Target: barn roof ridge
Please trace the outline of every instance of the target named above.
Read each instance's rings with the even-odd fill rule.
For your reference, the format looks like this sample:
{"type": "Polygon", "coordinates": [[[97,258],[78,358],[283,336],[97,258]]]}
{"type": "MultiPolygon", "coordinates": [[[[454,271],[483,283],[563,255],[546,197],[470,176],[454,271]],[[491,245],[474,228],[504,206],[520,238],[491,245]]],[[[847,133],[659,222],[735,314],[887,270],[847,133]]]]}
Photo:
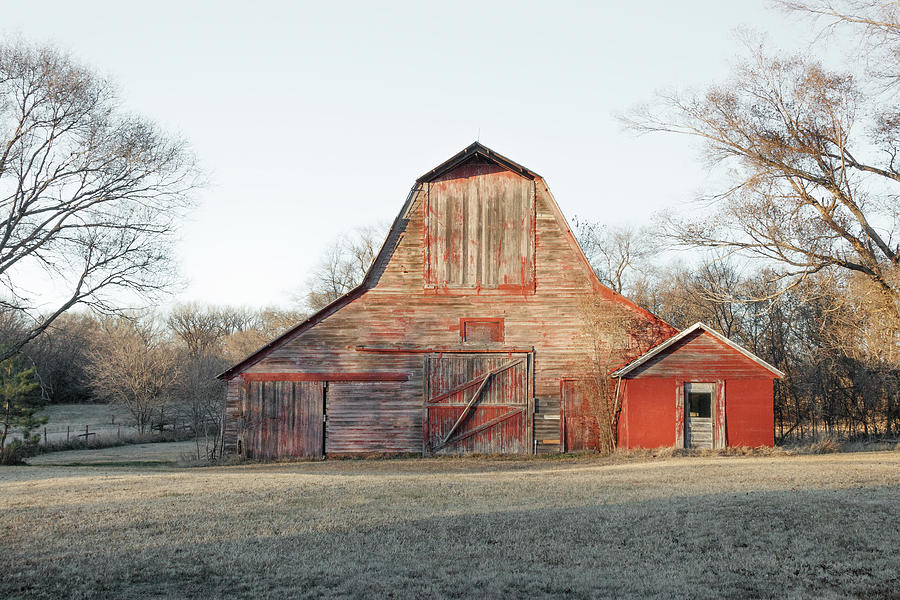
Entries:
{"type": "Polygon", "coordinates": [[[771,372],[780,378],[784,377],[785,373],[725,336],[702,322],[698,322],[659,344],[628,364],[611,373],[611,377],[621,378],[661,353],[668,348],[695,332],[702,329],[721,342],[732,348],[771,372]]]}
{"type": "Polygon", "coordinates": [[[529,179],[541,178],[537,173],[483,145],[479,141],[475,141],[464,149],[416,179],[417,184],[433,181],[435,179],[461,165],[479,156],[491,161],[506,169],[516,173],[529,179]]]}

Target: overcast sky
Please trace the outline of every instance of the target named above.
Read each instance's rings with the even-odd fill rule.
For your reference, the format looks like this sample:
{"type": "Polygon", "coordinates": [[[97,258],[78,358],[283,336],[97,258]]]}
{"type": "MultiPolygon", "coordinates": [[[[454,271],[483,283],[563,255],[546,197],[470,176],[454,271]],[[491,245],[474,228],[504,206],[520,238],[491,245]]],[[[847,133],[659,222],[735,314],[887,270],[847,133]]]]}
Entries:
{"type": "Polygon", "coordinates": [[[647,224],[654,212],[688,203],[704,185],[708,173],[689,140],[656,136],[637,138],[621,130],[614,114],[651,99],[656,89],[697,87],[722,79],[740,50],[733,31],[744,26],[771,35],[774,43],[786,47],[807,27],[769,9],[764,1],[524,2],[380,3],[161,1],[145,2],[4,2],[0,32],[58,45],[118,84],[127,107],[188,138],[212,185],[198,195],[199,206],[184,228],[179,260],[187,285],[177,298],[221,304],[285,305],[313,268],[323,246],[342,231],[395,218],[414,179],[476,140],[543,175],[565,214],[610,223],[647,224]]]}

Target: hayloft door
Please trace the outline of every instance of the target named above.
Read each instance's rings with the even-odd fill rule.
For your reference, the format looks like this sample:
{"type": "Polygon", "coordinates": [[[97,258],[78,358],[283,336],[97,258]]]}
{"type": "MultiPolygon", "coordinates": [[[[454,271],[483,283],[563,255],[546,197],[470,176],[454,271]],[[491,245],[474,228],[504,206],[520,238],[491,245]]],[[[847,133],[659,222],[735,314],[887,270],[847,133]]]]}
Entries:
{"type": "Polygon", "coordinates": [[[243,424],[240,437],[241,454],[254,458],[297,457],[323,457],[324,435],[323,421],[325,382],[313,381],[266,381],[252,380],[245,383],[242,395],[241,409],[243,424]]]}
{"type": "Polygon", "coordinates": [[[426,399],[423,425],[424,451],[426,455],[479,453],[492,454],[527,453],[531,451],[531,415],[533,404],[530,377],[533,355],[529,353],[442,353],[426,356],[426,399]]]}

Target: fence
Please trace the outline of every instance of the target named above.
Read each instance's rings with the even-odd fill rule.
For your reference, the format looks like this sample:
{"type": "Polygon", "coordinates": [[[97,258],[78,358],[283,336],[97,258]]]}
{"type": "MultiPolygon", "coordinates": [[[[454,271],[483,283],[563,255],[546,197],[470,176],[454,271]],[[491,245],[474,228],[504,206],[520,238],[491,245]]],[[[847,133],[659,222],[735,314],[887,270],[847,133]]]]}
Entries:
{"type": "MultiPolygon", "coordinates": [[[[46,425],[32,432],[40,435],[40,445],[45,446],[81,441],[94,442],[101,440],[108,442],[113,440],[123,442],[141,435],[135,423],[107,423],[87,423],[59,425],[46,425]]],[[[161,426],[155,424],[147,433],[152,434],[162,434],[166,432],[189,433],[193,431],[192,422],[185,420],[174,420],[161,426]]],[[[21,432],[10,432],[9,441],[22,438],[21,432]]]]}

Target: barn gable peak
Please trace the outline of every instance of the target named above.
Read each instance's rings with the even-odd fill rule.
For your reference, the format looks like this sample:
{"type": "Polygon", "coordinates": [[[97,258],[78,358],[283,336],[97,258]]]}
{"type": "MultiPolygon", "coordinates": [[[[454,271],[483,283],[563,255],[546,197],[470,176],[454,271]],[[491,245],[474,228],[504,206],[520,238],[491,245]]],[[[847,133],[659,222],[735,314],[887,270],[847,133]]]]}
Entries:
{"type": "Polygon", "coordinates": [[[475,161],[484,161],[493,163],[505,169],[532,180],[541,177],[536,173],[476,141],[452,157],[421,176],[416,180],[417,184],[430,182],[455,169],[467,163],[475,161]]]}

